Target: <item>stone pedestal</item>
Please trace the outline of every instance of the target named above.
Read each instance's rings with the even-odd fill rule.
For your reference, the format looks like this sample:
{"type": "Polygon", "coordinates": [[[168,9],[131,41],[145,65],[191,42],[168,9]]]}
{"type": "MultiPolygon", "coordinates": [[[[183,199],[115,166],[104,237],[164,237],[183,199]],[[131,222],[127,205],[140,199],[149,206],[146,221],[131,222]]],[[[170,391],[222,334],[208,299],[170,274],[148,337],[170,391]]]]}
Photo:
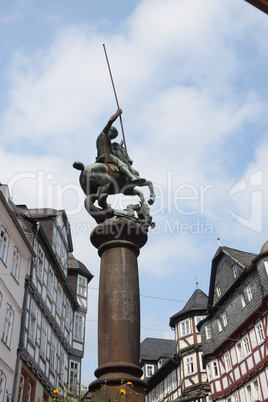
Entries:
{"type": "Polygon", "coordinates": [[[94,229],[91,235],[91,242],[98,250],[101,260],[99,295],[98,328],[98,367],[95,372],[97,379],[89,385],[92,396],[92,401],[112,401],[118,400],[137,401],[143,401],[147,383],[140,379],[142,372],[139,366],[140,342],[140,303],[138,270],[137,259],[140,248],[144,246],[147,240],[147,233],[140,225],[131,221],[121,220],[105,222],[94,229]]]}

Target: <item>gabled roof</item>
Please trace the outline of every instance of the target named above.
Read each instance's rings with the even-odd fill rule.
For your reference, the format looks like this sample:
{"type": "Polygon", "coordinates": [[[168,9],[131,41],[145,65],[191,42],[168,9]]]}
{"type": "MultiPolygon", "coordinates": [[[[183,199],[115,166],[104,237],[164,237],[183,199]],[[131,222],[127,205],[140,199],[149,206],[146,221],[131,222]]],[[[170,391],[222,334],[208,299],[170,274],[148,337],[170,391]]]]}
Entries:
{"type": "Polygon", "coordinates": [[[202,290],[198,289],[196,289],[182,310],[181,310],[170,318],[169,326],[170,325],[173,329],[175,326],[176,322],[177,322],[185,318],[196,315],[201,313],[205,314],[207,309],[208,297],[202,290]]]}
{"type": "Polygon", "coordinates": [[[252,261],[257,255],[258,254],[250,253],[231,248],[224,246],[220,246],[217,250],[214,257],[212,261],[212,265],[215,259],[223,253],[227,255],[231,258],[236,262],[243,266],[245,268],[249,267],[250,266],[252,261]]]}
{"type": "Polygon", "coordinates": [[[157,362],[160,358],[164,357],[168,358],[175,354],[176,352],[176,342],[177,341],[168,339],[150,338],[145,338],[142,343],[141,341],[140,348],[140,359],[143,361],[153,361],[157,362]]]}
{"type": "MultiPolygon", "coordinates": [[[[211,272],[209,292],[208,303],[208,311],[210,311],[213,307],[214,293],[216,276],[217,272],[217,267],[219,262],[222,257],[227,256],[235,263],[239,264],[240,267],[245,270],[251,266],[252,261],[256,258],[257,254],[251,253],[246,252],[224,246],[220,246],[217,250],[212,261],[212,265],[211,272]]],[[[219,306],[219,301],[217,303],[219,306]]]]}

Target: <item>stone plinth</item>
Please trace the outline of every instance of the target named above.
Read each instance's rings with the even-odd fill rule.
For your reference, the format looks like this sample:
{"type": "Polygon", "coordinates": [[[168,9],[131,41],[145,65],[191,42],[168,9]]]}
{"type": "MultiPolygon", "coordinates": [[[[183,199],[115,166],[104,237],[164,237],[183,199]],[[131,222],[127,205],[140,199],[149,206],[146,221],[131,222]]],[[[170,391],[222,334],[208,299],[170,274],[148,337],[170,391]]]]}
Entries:
{"type": "Polygon", "coordinates": [[[95,372],[97,379],[90,386],[93,401],[105,400],[110,401],[118,400],[143,401],[147,383],[140,379],[142,372],[139,366],[140,342],[140,303],[138,270],[137,259],[140,248],[144,246],[147,240],[146,230],[136,223],[124,220],[105,221],[94,229],[91,235],[91,242],[98,250],[101,260],[99,295],[98,328],[98,367],[95,372]]]}

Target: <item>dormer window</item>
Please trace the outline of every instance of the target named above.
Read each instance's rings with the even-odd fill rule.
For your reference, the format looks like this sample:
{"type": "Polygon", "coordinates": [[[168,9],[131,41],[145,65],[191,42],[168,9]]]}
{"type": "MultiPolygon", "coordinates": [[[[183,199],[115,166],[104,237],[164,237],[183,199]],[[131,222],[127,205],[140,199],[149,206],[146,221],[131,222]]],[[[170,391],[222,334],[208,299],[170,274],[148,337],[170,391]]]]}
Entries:
{"type": "Polygon", "coordinates": [[[268,260],[264,261],[264,265],[266,274],[268,277],[268,261],[266,261],[268,260]]]}
{"type": "Polygon", "coordinates": [[[219,298],[221,295],[221,289],[219,284],[217,285],[216,286],[216,293],[219,298]]]}
{"type": "Polygon", "coordinates": [[[234,278],[237,278],[238,276],[238,272],[237,267],[235,264],[233,267],[233,272],[234,278]]]}
{"type": "Polygon", "coordinates": [[[162,364],[162,359],[159,359],[158,362],[158,369],[161,367],[163,363],[162,364]]]}
{"type": "Polygon", "coordinates": [[[246,298],[244,292],[241,292],[240,296],[241,300],[242,307],[244,308],[246,305],[246,298]]]}
{"type": "Polygon", "coordinates": [[[252,286],[248,285],[246,286],[246,290],[248,301],[251,301],[253,299],[252,290],[251,292],[251,287],[252,286]]]}
{"type": "Polygon", "coordinates": [[[205,332],[207,341],[209,339],[211,339],[212,335],[211,326],[210,324],[206,324],[205,327],[205,332]]]}
{"type": "Polygon", "coordinates": [[[154,373],[154,366],[152,365],[146,364],[145,368],[146,370],[146,377],[151,377],[154,373]]]}
{"type": "Polygon", "coordinates": [[[78,286],[77,293],[82,296],[85,297],[87,297],[87,282],[85,277],[79,275],[78,278],[78,286]]]}

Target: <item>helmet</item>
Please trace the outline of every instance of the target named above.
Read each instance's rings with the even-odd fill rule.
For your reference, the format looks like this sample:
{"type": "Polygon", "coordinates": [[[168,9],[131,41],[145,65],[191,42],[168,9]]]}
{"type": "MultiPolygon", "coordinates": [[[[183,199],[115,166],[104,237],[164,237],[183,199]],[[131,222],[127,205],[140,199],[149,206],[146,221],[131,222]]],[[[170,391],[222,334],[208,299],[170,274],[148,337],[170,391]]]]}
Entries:
{"type": "Polygon", "coordinates": [[[113,126],[112,126],[109,131],[109,138],[112,139],[116,138],[118,135],[118,130],[113,126]]]}

